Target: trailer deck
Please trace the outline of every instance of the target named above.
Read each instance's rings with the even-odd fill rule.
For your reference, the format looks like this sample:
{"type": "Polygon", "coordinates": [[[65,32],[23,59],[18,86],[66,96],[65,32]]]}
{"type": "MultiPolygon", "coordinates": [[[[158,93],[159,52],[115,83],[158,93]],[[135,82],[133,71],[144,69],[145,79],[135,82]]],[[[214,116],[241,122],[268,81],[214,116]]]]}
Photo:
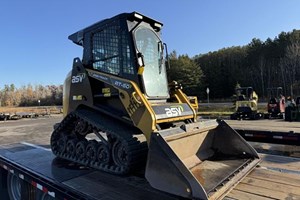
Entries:
{"type": "Polygon", "coordinates": [[[4,145],[0,146],[0,166],[8,170],[22,168],[20,171],[14,170],[14,173],[18,174],[17,176],[26,177],[25,173],[37,178],[29,182],[35,182],[43,187],[46,187],[51,196],[61,199],[92,199],[94,200],[125,199],[135,200],[140,199],[162,199],[171,200],[176,199],[174,196],[161,192],[152,188],[145,179],[138,176],[139,175],[127,176],[117,176],[91,169],[63,160],[55,158],[55,157],[49,149],[35,147],[17,143],[18,144],[4,145]]]}
{"type": "Polygon", "coordinates": [[[300,146],[300,122],[288,122],[281,119],[274,119],[270,120],[266,119],[267,120],[226,120],[226,122],[242,136],[247,140],[250,141],[263,142],[281,144],[297,145],[300,146]]]}
{"type": "MultiPolygon", "coordinates": [[[[13,144],[0,146],[0,165],[8,170],[22,168],[22,172],[13,172],[16,173],[24,173],[24,170],[34,177],[38,177],[39,185],[48,185],[47,191],[53,196],[58,197],[64,193],[61,188],[65,188],[67,197],[71,198],[83,196],[86,199],[130,199],[134,200],[139,199],[178,199],[180,198],[153,189],[142,175],[142,173],[129,176],[117,176],[86,168],[57,158],[46,148],[35,146],[29,146],[25,144],[17,143],[13,144]],[[61,194],[55,194],[59,189],[61,194]]],[[[233,189],[224,199],[300,199],[300,165],[300,158],[294,158],[264,154],[260,154],[262,161],[259,167],[256,168],[233,189]]]]}
{"type": "Polygon", "coordinates": [[[246,177],[229,193],[225,199],[253,199],[257,200],[264,199],[300,199],[300,158],[295,158],[287,157],[264,154],[260,154],[262,161],[259,167],[254,170],[246,177]]]}

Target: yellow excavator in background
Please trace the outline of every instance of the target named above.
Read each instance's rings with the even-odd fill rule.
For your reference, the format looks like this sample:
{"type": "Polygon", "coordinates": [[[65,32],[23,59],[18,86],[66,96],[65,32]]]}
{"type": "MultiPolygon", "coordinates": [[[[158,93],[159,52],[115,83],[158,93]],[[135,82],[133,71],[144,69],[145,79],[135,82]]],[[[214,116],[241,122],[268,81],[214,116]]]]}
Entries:
{"type": "Polygon", "coordinates": [[[176,82],[168,86],[165,63],[166,47],[160,37],[163,24],[139,13],[138,12],[120,14],[114,17],[100,21],[69,36],[74,43],[83,47],[83,59],[74,58],[72,71],[68,74],[64,86],[64,118],[55,128],[51,136],[51,148],[54,154],[58,157],[110,173],[117,174],[133,173],[141,169],[145,171],[145,176],[152,187],[182,197],[194,199],[221,199],[246,175],[258,164],[260,160],[256,151],[236,132],[223,121],[215,120],[197,122],[196,104],[192,104],[176,82]]]}

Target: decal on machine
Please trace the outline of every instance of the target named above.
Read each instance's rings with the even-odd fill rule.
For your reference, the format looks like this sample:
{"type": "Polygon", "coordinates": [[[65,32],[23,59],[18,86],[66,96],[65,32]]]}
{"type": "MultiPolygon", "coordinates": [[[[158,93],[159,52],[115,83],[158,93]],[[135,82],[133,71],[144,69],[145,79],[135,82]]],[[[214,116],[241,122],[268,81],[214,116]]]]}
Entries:
{"type": "Polygon", "coordinates": [[[142,104],[140,104],[136,102],[132,96],[130,99],[130,102],[128,108],[127,106],[128,113],[130,117],[141,107],[144,105],[142,104]]]}
{"type": "Polygon", "coordinates": [[[109,81],[109,78],[100,74],[94,72],[90,72],[89,70],[89,75],[92,77],[97,79],[100,80],[107,81],[105,82],[109,81]]]}
{"type": "Polygon", "coordinates": [[[162,119],[176,117],[181,117],[191,115],[193,115],[193,111],[190,106],[186,103],[178,104],[172,104],[166,103],[168,104],[156,105],[155,105],[152,107],[156,115],[156,119],[162,119]]]}
{"type": "Polygon", "coordinates": [[[72,80],[70,81],[74,84],[78,83],[82,83],[85,78],[85,73],[80,73],[80,74],[73,76],[72,75],[72,80]]]}
{"type": "Polygon", "coordinates": [[[104,97],[110,97],[111,95],[111,93],[110,88],[102,88],[102,92],[104,97]]]}
{"type": "Polygon", "coordinates": [[[174,117],[182,115],[182,113],[184,110],[182,106],[181,105],[179,106],[172,106],[169,108],[165,108],[166,115],[169,117],[174,117]]]}
{"type": "Polygon", "coordinates": [[[120,88],[122,88],[126,90],[128,90],[132,88],[132,85],[128,83],[117,80],[115,80],[114,83],[114,85],[120,88]]]}
{"type": "Polygon", "coordinates": [[[79,101],[83,100],[83,96],[81,95],[74,95],[72,99],[74,100],[72,101],[79,101]]]}

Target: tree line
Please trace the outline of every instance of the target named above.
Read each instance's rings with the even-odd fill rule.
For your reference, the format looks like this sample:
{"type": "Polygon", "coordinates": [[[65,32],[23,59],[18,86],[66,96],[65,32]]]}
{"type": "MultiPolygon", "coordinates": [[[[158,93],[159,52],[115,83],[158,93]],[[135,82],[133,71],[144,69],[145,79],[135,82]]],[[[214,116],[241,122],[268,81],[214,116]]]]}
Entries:
{"type": "MultiPolygon", "coordinates": [[[[217,51],[201,54],[191,58],[187,55],[177,55],[176,50],[170,53],[167,65],[168,79],[169,83],[174,80],[183,86],[184,92],[188,95],[194,95],[202,99],[206,99],[206,88],[210,89],[210,98],[230,98],[235,92],[235,88],[238,84],[243,87],[252,86],[260,97],[268,97],[267,89],[273,87],[283,87],[283,95],[288,96],[295,96],[300,95],[300,30],[294,30],[290,32],[282,32],[273,39],[269,38],[265,41],[255,38],[248,44],[244,46],[235,46],[221,49],[217,51]]],[[[63,86],[47,85],[49,86],[35,85],[37,86],[28,85],[17,88],[12,84],[10,85],[5,85],[3,89],[0,88],[0,106],[24,106],[47,105],[62,105],[62,94],[63,86]]]]}
{"type": "Polygon", "coordinates": [[[61,85],[46,85],[48,86],[39,85],[31,86],[33,85],[29,84],[26,86],[22,86],[19,88],[15,87],[14,83],[9,85],[4,85],[4,89],[0,89],[0,106],[43,106],[58,105],[62,105],[63,86],[61,85]]]}
{"type": "Polygon", "coordinates": [[[211,92],[210,95],[214,98],[223,98],[230,97],[234,92],[235,87],[238,83],[242,86],[252,86],[261,97],[267,97],[268,95],[267,88],[276,87],[282,87],[284,95],[289,96],[293,96],[300,95],[300,30],[294,30],[291,32],[283,32],[273,39],[268,38],[265,42],[255,38],[250,43],[244,46],[236,46],[223,49],[194,57],[193,59],[201,68],[204,75],[202,80],[205,87],[209,87],[211,92]]]}
{"type": "Polygon", "coordinates": [[[184,91],[189,95],[195,95],[202,99],[206,98],[206,88],[210,89],[209,97],[219,99],[223,98],[228,99],[235,93],[235,87],[238,85],[245,87],[252,86],[260,97],[268,98],[268,88],[279,87],[283,87],[283,95],[295,97],[300,95],[300,30],[294,30],[291,32],[282,32],[273,39],[269,38],[265,41],[255,38],[248,44],[244,46],[235,46],[221,49],[217,51],[201,54],[191,58],[186,55],[177,55],[174,50],[169,56],[170,67],[168,76],[169,80],[176,80],[183,85],[184,91]]]}

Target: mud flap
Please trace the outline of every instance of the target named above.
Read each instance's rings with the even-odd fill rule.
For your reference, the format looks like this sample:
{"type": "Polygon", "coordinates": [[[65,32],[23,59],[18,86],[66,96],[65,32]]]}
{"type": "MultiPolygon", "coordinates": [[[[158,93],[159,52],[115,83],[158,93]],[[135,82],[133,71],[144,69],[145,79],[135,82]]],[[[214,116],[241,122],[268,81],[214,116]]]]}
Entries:
{"type": "Polygon", "coordinates": [[[260,160],[256,151],[235,131],[223,121],[209,120],[211,121],[199,122],[156,132],[151,135],[146,171],[146,178],[154,189],[155,188],[173,194],[187,198],[200,199],[217,199],[222,198],[244,177],[258,164],[260,160]]]}

